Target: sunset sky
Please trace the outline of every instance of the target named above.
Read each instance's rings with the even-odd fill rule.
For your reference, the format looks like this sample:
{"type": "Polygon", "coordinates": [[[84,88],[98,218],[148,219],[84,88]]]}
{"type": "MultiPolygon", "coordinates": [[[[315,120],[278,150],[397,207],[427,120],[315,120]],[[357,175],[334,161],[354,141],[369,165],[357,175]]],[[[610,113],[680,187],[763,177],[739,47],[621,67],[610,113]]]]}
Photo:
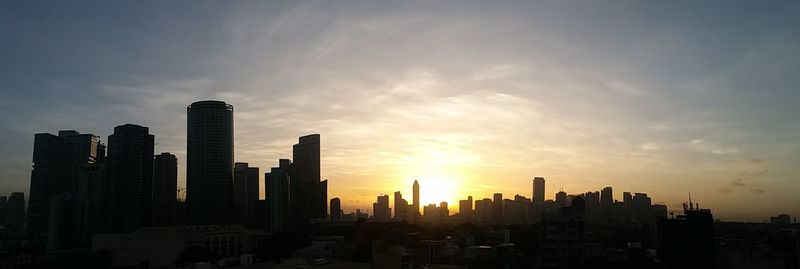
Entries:
{"type": "Polygon", "coordinates": [[[281,158],[291,158],[291,147],[302,134],[319,133],[322,137],[322,175],[329,180],[329,198],[340,197],[345,211],[370,208],[378,194],[400,191],[410,200],[412,179],[420,178],[424,204],[446,200],[455,214],[458,199],[488,197],[495,192],[530,196],[533,176],[546,177],[548,200],[562,187],[571,194],[613,186],[615,199],[622,200],[622,191],[643,192],[674,210],[689,196],[723,220],[761,221],[781,213],[800,216],[800,1],[547,1],[538,3],[479,1],[285,1],[207,1],[53,2],[3,1],[0,12],[0,196],[13,191],[29,191],[33,134],[68,129],[100,135],[104,143],[116,125],[131,123],[147,126],[156,137],[156,152],[174,152],[179,158],[179,185],[185,186],[186,106],[196,100],[221,99],[235,106],[235,159],[266,170],[281,158]]]}

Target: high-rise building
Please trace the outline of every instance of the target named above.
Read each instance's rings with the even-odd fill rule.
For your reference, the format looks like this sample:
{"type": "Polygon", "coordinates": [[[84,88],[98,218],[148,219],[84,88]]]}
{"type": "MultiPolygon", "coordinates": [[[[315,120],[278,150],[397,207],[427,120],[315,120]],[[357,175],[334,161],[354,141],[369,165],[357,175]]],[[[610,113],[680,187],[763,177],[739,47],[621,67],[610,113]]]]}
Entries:
{"type": "Polygon", "coordinates": [[[91,134],[81,134],[75,131],[59,131],[57,136],[52,134],[42,133],[35,134],[33,154],[33,169],[31,175],[27,221],[27,226],[31,246],[36,249],[43,249],[48,234],[49,210],[52,199],[61,194],[70,193],[86,198],[86,193],[78,193],[79,191],[88,189],[86,185],[81,186],[80,181],[87,168],[97,162],[98,154],[99,137],[91,134]]]}
{"type": "Polygon", "coordinates": [[[472,196],[467,196],[469,197],[465,200],[460,200],[459,203],[459,214],[462,218],[466,220],[470,220],[472,218],[473,214],[473,200],[472,196]]]}
{"type": "Polygon", "coordinates": [[[84,248],[90,247],[91,234],[89,230],[88,206],[88,200],[73,193],[69,192],[60,194],[51,199],[49,208],[47,242],[47,250],[51,251],[84,248]]]}
{"type": "Polygon", "coordinates": [[[566,207],[569,206],[569,203],[567,199],[567,193],[562,190],[557,193],[556,192],[555,200],[556,204],[557,204],[562,207],[566,207]]]}
{"type": "Polygon", "coordinates": [[[343,218],[343,212],[341,208],[341,202],[339,198],[338,197],[334,197],[334,198],[330,200],[330,215],[331,221],[335,221],[340,220],[343,218]]]}
{"type": "Polygon", "coordinates": [[[641,223],[653,223],[655,219],[654,217],[651,199],[647,194],[643,193],[635,193],[631,200],[630,215],[629,220],[641,223]]]}
{"type": "Polygon", "coordinates": [[[404,201],[406,200],[402,198],[402,195],[400,191],[396,191],[394,194],[394,219],[396,220],[400,220],[405,219],[406,213],[406,211],[408,207],[407,201],[404,201]]]}
{"type": "Polygon", "coordinates": [[[664,268],[715,268],[715,258],[714,221],[713,216],[710,210],[697,208],[684,204],[684,214],[669,219],[665,218],[656,220],[656,254],[666,267],[664,268]]]}
{"type": "Polygon", "coordinates": [[[543,204],[545,200],[545,179],[542,177],[535,177],[533,180],[533,188],[532,193],[533,197],[532,198],[533,202],[539,204],[543,204]]]}
{"type": "Polygon", "coordinates": [[[190,224],[223,224],[230,223],[232,219],[233,199],[233,187],[232,183],[234,158],[233,123],[233,106],[221,101],[198,101],[187,107],[187,143],[186,200],[190,224]]]}
{"type": "Polygon", "coordinates": [[[497,221],[503,218],[503,202],[502,193],[495,193],[493,194],[492,213],[492,217],[497,221]]]}
{"type": "Polygon", "coordinates": [[[475,202],[475,217],[479,220],[484,221],[489,220],[492,218],[493,212],[493,204],[492,206],[493,201],[492,200],[488,198],[483,198],[485,199],[477,200],[475,202]]]}
{"type": "Polygon", "coordinates": [[[413,221],[415,222],[419,220],[420,212],[420,186],[417,180],[415,178],[415,180],[412,187],[413,201],[412,211],[413,217],[413,221]]]}
{"type": "Polygon", "coordinates": [[[299,138],[299,142],[293,146],[292,182],[293,186],[292,190],[295,196],[292,200],[296,203],[292,206],[294,222],[297,228],[302,230],[309,225],[312,219],[327,219],[327,180],[320,181],[321,177],[320,146],[320,134],[311,134],[299,138]]]}
{"type": "Polygon", "coordinates": [[[249,167],[248,163],[237,162],[234,166],[234,203],[236,210],[236,218],[239,223],[249,228],[255,228],[257,224],[255,208],[259,198],[259,169],[256,167],[249,167]]]}
{"type": "Polygon", "coordinates": [[[377,196],[377,200],[376,203],[373,203],[373,218],[379,220],[387,220],[391,219],[391,209],[389,206],[389,196],[385,194],[377,196]]]}
{"type": "Polygon", "coordinates": [[[625,208],[627,221],[632,221],[633,219],[632,207],[633,205],[632,196],[630,192],[623,192],[623,201],[625,208]]]}
{"type": "Polygon", "coordinates": [[[150,225],[152,214],[154,135],[148,133],[150,128],[131,124],[126,124],[115,127],[114,132],[108,139],[108,146],[105,213],[108,231],[121,232],[133,232],[136,228],[150,225]]]}
{"type": "Polygon", "coordinates": [[[177,156],[166,152],[155,156],[153,167],[154,172],[153,183],[153,211],[153,226],[170,226],[176,224],[177,188],[177,175],[178,171],[177,164],[177,156]]]}
{"type": "Polygon", "coordinates": [[[294,192],[292,189],[294,180],[290,176],[292,165],[291,161],[287,159],[279,159],[279,167],[272,167],[270,172],[265,173],[266,201],[267,219],[267,228],[271,231],[275,231],[287,229],[291,227],[293,201],[295,200],[292,196],[294,192]]]}
{"type": "Polygon", "coordinates": [[[23,192],[12,192],[8,198],[5,204],[5,208],[6,218],[5,223],[9,226],[21,227],[21,225],[24,221],[25,215],[25,198],[23,192]]]}
{"type": "Polygon", "coordinates": [[[604,222],[612,222],[614,216],[613,209],[614,205],[613,192],[612,187],[606,187],[601,190],[600,201],[601,215],[604,222]]]}

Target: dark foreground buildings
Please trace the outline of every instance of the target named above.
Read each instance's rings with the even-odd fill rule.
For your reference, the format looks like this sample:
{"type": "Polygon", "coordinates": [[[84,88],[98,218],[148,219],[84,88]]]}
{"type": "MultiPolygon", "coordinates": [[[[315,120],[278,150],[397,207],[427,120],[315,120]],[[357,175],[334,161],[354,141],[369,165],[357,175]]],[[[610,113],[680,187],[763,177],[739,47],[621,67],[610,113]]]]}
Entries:
{"type": "Polygon", "coordinates": [[[186,201],[188,209],[189,223],[198,225],[209,224],[226,224],[232,222],[233,210],[233,168],[234,162],[233,143],[233,106],[221,101],[198,101],[187,107],[187,161],[186,182],[187,186],[186,201]]]}
{"type": "Polygon", "coordinates": [[[292,210],[294,222],[297,228],[302,230],[309,225],[312,221],[323,220],[327,219],[327,180],[321,180],[320,149],[320,134],[313,134],[305,136],[299,138],[299,142],[293,146],[293,160],[291,177],[292,189],[294,194],[292,210]]]}
{"type": "Polygon", "coordinates": [[[149,128],[131,124],[116,126],[113,133],[109,138],[107,165],[107,194],[105,202],[108,231],[115,232],[131,232],[140,227],[150,226],[152,217],[153,167],[154,135],[149,134],[149,128]]]}

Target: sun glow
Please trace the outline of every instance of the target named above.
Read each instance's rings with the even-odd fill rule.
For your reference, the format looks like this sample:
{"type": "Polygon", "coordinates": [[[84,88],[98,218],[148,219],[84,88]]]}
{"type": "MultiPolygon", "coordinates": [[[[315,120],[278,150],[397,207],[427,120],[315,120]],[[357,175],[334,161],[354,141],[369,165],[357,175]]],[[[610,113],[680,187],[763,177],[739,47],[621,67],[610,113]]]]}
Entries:
{"type": "MultiPolygon", "coordinates": [[[[450,209],[455,208],[454,204],[458,202],[460,185],[456,179],[442,176],[428,176],[417,178],[420,185],[420,201],[421,203],[420,208],[430,204],[436,204],[437,206],[442,202],[447,202],[450,209]]],[[[408,186],[412,186],[415,178],[410,178],[407,180],[408,186]]]]}

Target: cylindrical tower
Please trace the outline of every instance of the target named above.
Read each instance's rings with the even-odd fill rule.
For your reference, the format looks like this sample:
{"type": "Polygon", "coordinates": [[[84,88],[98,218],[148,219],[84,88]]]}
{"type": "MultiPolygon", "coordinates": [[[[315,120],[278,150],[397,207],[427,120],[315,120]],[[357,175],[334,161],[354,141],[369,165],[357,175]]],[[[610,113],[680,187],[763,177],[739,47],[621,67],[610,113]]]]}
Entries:
{"type": "Polygon", "coordinates": [[[233,106],[221,101],[198,101],[187,107],[187,146],[186,199],[189,223],[194,225],[205,224],[221,224],[230,223],[233,210],[233,188],[232,183],[234,159],[233,142],[233,106]]]}

